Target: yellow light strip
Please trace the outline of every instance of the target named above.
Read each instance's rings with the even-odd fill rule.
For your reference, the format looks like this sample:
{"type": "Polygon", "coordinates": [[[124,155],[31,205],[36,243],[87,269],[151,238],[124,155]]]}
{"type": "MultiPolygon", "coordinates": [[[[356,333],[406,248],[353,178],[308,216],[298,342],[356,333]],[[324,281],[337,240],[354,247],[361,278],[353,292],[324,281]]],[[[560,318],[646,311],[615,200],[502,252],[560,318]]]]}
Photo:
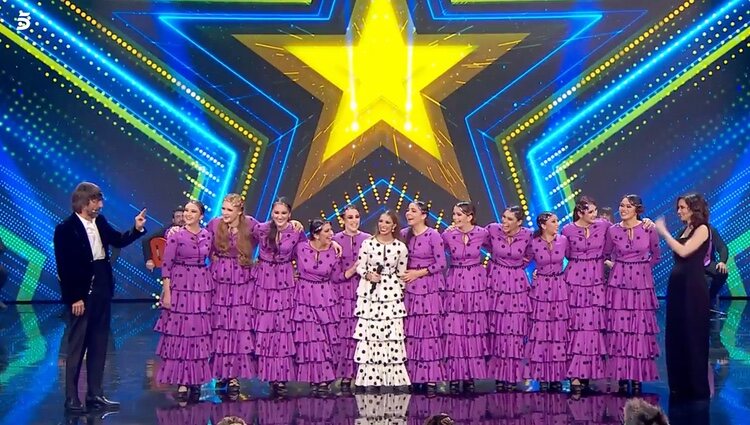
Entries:
{"type": "Polygon", "coordinates": [[[362,187],[358,182],[356,186],[358,192],[359,198],[360,198],[365,212],[369,212],[369,209],[366,201],[363,195],[363,192],[362,187]]]}
{"type": "Polygon", "coordinates": [[[374,179],[372,175],[368,175],[368,179],[372,189],[372,192],[378,204],[382,204],[383,202],[381,201],[379,193],[375,184],[375,183],[374,179]]]}
{"type": "Polygon", "coordinates": [[[402,186],[401,191],[396,207],[396,211],[398,211],[401,209],[408,185],[406,181],[402,186]]]}

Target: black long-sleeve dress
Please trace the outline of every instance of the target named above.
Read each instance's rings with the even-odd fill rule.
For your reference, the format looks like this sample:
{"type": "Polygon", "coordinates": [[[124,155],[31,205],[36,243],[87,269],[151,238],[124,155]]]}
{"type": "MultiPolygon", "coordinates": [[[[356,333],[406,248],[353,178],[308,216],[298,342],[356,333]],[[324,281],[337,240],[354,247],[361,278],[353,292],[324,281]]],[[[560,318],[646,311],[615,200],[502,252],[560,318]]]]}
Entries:
{"type": "MultiPolygon", "coordinates": [[[[710,395],[708,380],[709,319],[710,309],[709,294],[704,273],[704,263],[710,242],[710,236],[696,251],[684,258],[675,254],[675,263],[669,278],[667,294],[666,333],[666,360],[671,397],[683,399],[708,399],[710,395]]],[[[695,233],[694,228],[687,236],[677,239],[682,245],[695,233]]]]}

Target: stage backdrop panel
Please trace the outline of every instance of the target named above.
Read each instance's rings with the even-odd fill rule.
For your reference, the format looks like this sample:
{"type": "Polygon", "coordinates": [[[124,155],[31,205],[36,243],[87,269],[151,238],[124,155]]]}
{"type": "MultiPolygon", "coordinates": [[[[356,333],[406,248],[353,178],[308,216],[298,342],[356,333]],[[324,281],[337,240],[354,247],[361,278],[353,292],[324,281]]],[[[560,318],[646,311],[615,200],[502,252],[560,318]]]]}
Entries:
{"type": "MultiPolygon", "coordinates": [[[[9,0],[0,5],[0,237],[7,248],[0,261],[10,278],[0,291],[0,300],[59,300],[52,244],[54,226],[70,214],[70,192],[84,179],[101,185],[106,197],[103,213],[120,230],[131,226],[136,212],[147,207],[149,230],[168,223],[173,208],[195,198],[207,204],[207,219],[219,214],[222,197],[233,191],[247,197],[246,212],[264,221],[276,196],[286,195],[294,204],[294,217],[303,222],[318,216],[331,218],[338,230],[337,211],[350,202],[362,207],[364,228],[371,230],[380,212],[393,207],[402,213],[413,198],[431,203],[431,224],[444,228],[458,199],[476,202],[481,224],[497,221],[506,205],[522,205],[530,227],[537,213],[550,209],[569,222],[576,197],[586,194],[615,209],[624,193],[641,194],[649,218],[665,215],[676,232],[675,196],[688,191],[704,192],[711,205],[711,220],[731,249],[729,294],[746,296],[750,279],[750,205],[750,77],[750,4],[745,1],[614,1],[372,0],[127,1],[9,0]]],[[[160,288],[156,275],[147,272],[138,243],[118,253],[114,266],[118,299],[150,298],[160,288]]],[[[667,249],[656,270],[658,294],[663,294],[672,259],[667,249]]]]}

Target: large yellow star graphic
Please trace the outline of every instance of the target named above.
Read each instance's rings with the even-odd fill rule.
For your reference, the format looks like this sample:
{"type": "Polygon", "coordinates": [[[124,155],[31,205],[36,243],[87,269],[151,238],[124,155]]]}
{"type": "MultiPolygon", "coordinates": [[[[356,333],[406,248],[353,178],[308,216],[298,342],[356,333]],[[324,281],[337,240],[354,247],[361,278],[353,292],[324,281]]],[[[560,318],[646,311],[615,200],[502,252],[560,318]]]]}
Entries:
{"type": "Polygon", "coordinates": [[[236,34],[236,38],[321,100],[324,105],[294,205],[305,201],[377,148],[383,146],[460,199],[469,197],[443,115],[441,101],[484,68],[525,38],[528,34],[469,34],[461,33],[430,35],[416,34],[405,0],[357,0],[346,35],[274,35],[236,34]]]}

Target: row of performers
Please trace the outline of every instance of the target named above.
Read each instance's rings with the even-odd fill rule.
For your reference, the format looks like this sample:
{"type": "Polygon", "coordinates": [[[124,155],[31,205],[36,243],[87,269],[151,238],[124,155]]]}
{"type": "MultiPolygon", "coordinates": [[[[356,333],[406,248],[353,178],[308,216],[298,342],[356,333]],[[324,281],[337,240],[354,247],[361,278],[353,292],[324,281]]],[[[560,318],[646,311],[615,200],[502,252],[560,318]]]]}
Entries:
{"type": "Polygon", "coordinates": [[[533,378],[554,391],[568,378],[574,390],[584,389],[590,379],[618,379],[622,390],[640,391],[641,382],[658,379],[655,360],[658,355],[656,313],[657,305],[651,268],[659,259],[659,243],[652,222],[639,220],[644,204],[635,194],[624,197],[619,205],[620,222],[614,225],[598,217],[596,203],[584,197],[575,206],[575,221],[559,229],[558,219],[552,212],[538,215],[536,232],[523,227],[524,213],[518,206],[505,209],[501,223],[476,226],[474,205],[462,201],[453,208],[453,225],[442,234],[427,225],[428,207],[421,201],[411,202],[405,215],[408,227],[400,229],[398,216],[391,210],[380,215],[374,237],[360,230],[360,213],[353,205],[343,210],[344,231],[334,234],[330,223],[319,219],[311,221],[307,238],[299,223],[291,220],[291,206],[281,198],[273,204],[271,221],[260,223],[243,213],[244,199],[232,193],[223,202],[221,215],[200,228],[204,210],[199,202],[189,202],[184,209],[185,226],[170,231],[163,259],[163,311],[154,329],[161,334],[156,353],[163,359],[156,378],[162,383],[177,385],[180,397],[196,393],[199,385],[217,377],[231,390],[239,390],[239,378],[257,378],[271,382],[275,391],[284,393],[288,381],[311,382],[315,391],[327,391],[331,382],[341,377],[343,386],[413,386],[433,392],[438,382],[449,381],[452,389],[472,389],[475,380],[494,379],[499,390],[511,389],[520,381],[533,378]],[[534,262],[533,282],[527,278],[526,267],[534,262]],[[260,246],[257,263],[251,264],[254,245],[260,246]],[[485,266],[484,249],[492,255],[485,266]],[[612,268],[605,283],[605,268],[612,268]]]}

